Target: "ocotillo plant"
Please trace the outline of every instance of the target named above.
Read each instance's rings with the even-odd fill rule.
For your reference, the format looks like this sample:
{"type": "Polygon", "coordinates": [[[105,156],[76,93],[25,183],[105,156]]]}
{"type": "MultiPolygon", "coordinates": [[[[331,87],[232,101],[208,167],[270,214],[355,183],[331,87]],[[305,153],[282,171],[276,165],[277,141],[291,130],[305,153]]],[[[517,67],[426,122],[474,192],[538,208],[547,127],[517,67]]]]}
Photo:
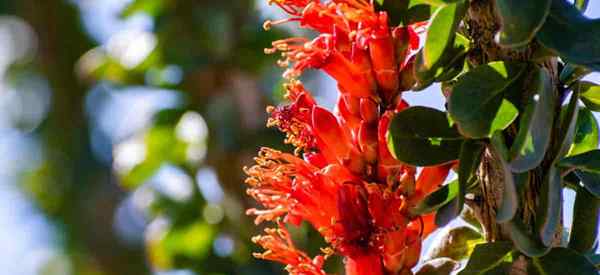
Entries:
{"type": "Polygon", "coordinates": [[[247,211],[256,216],[256,222],[271,221],[278,226],[253,240],[267,250],[255,256],[284,263],[291,274],[325,274],[323,263],[332,252],[343,256],[346,274],[492,274],[596,274],[599,255],[595,255],[600,189],[600,152],[598,148],[598,125],[591,111],[600,111],[600,86],[580,80],[589,72],[600,69],[600,20],[582,16],[588,1],[544,0],[517,1],[509,0],[380,0],[376,3],[365,0],[270,0],[289,15],[288,19],[265,22],[265,29],[285,22],[317,32],[314,38],[295,37],[276,41],[265,52],[282,54],[279,64],[286,68],[288,106],[268,108],[270,126],[276,126],[286,134],[286,141],[297,148],[293,154],[263,148],[256,159],[257,165],[247,169],[249,193],[263,207],[247,211]],[[338,82],[339,102],[333,113],[320,106],[296,78],[306,69],[322,70],[338,82]],[[320,232],[328,244],[322,255],[310,256],[295,247],[285,226],[301,224],[304,220],[320,232]],[[419,106],[409,106],[402,98],[403,93],[420,91],[438,82],[446,100],[446,111],[419,106]],[[433,229],[444,226],[461,215],[470,225],[445,230],[417,269],[423,240],[433,229]],[[563,188],[569,188],[577,192],[572,225],[563,223],[563,188]],[[457,180],[444,183],[451,168],[459,175],[457,180]]]}

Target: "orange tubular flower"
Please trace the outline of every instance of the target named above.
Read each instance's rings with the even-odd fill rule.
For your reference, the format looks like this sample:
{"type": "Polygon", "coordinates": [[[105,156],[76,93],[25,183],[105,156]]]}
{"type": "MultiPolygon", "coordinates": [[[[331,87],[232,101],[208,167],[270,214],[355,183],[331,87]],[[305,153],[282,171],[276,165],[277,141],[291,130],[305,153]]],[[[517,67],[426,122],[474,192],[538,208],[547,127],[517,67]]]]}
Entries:
{"type": "Polygon", "coordinates": [[[376,12],[372,3],[365,0],[269,0],[291,16],[287,19],[265,23],[265,27],[292,21],[319,33],[315,39],[293,38],[275,41],[267,53],[281,52],[282,58],[278,64],[288,68],[283,75],[291,80],[285,87],[290,105],[267,108],[270,115],[268,126],[277,127],[286,134],[286,142],[297,147],[294,155],[263,147],[256,159],[256,166],[244,169],[247,174],[248,193],[261,205],[262,209],[248,209],[247,214],[256,215],[255,223],[269,221],[277,223],[277,229],[267,229],[266,234],[252,239],[267,250],[255,256],[285,264],[290,274],[325,274],[321,267],[330,254],[337,253],[345,257],[345,274],[350,275],[409,274],[418,261],[422,239],[435,229],[432,216],[415,217],[410,215],[410,208],[444,181],[451,165],[424,168],[418,176],[416,168],[404,164],[393,158],[386,145],[387,128],[393,115],[408,106],[401,98],[401,93],[412,80],[403,70],[408,67],[419,44],[419,38],[415,28],[423,25],[390,28],[386,12],[376,12]],[[310,68],[323,70],[337,81],[340,94],[335,113],[320,107],[311,95],[295,77],[310,68]],[[312,258],[295,248],[285,226],[301,224],[304,220],[320,232],[330,247],[323,249],[324,254],[312,258]]]}

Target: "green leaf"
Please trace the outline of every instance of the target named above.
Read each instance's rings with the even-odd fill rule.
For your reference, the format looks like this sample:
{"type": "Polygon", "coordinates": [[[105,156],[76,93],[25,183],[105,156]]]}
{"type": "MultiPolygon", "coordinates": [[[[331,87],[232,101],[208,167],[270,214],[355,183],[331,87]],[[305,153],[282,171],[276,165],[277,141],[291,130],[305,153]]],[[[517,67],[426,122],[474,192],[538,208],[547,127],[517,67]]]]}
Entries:
{"type": "Polygon", "coordinates": [[[571,86],[571,85],[585,76],[590,73],[589,69],[585,67],[567,63],[561,72],[559,77],[559,81],[565,85],[567,86],[571,86]]]}
{"type": "Polygon", "coordinates": [[[435,219],[435,223],[437,227],[444,227],[453,220],[460,215],[460,213],[462,206],[458,197],[456,197],[448,203],[444,205],[436,212],[435,219]]]}
{"type": "Polygon", "coordinates": [[[586,108],[580,108],[577,120],[574,140],[570,150],[568,154],[569,156],[581,154],[592,150],[598,148],[599,134],[599,128],[598,123],[596,119],[590,110],[586,108]]]}
{"type": "Polygon", "coordinates": [[[461,144],[463,139],[455,128],[451,127],[444,112],[428,107],[415,106],[406,109],[396,115],[393,119],[390,126],[388,138],[388,146],[394,157],[403,162],[417,166],[431,166],[449,162],[458,158],[461,144]]]}
{"type": "Polygon", "coordinates": [[[459,77],[457,82],[453,89],[449,99],[449,105],[448,109],[452,119],[457,123],[462,134],[468,137],[475,138],[483,138],[490,137],[495,131],[504,129],[514,121],[518,114],[517,108],[511,103],[503,97],[507,89],[514,81],[520,77],[526,66],[516,63],[507,63],[498,61],[477,67],[459,77]]]}
{"type": "Polygon", "coordinates": [[[423,51],[423,59],[425,67],[430,68],[430,69],[441,60],[444,55],[444,52],[453,46],[456,29],[464,16],[466,11],[466,5],[465,1],[459,1],[459,2],[448,4],[441,7],[434,14],[427,32],[426,42],[423,51]]]}
{"type": "Polygon", "coordinates": [[[545,68],[539,68],[534,73],[534,77],[531,82],[535,93],[529,97],[525,110],[521,117],[519,125],[519,130],[510,150],[511,159],[510,164],[511,169],[515,172],[524,172],[532,169],[538,166],[542,161],[549,146],[555,110],[554,90],[549,73],[545,68]]]}
{"type": "Polygon", "coordinates": [[[582,12],[585,12],[588,6],[589,2],[589,0],[575,0],[575,7],[582,12]]]}
{"type": "Polygon", "coordinates": [[[592,264],[598,268],[599,266],[600,268],[600,256],[599,254],[591,253],[587,253],[589,254],[585,254],[585,256],[592,264]]]}
{"type": "Polygon", "coordinates": [[[590,173],[578,170],[575,170],[575,174],[580,180],[582,184],[585,188],[587,190],[598,198],[600,198],[600,173],[590,173]]]}
{"type": "Polygon", "coordinates": [[[585,256],[567,248],[557,247],[551,250],[548,254],[543,257],[533,259],[533,263],[540,273],[546,275],[563,275],[567,274],[588,275],[597,275],[598,273],[594,266],[585,256]]]}
{"type": "Polygon", "coordinates": [[[575,137],[575,133],[577,118],[579,113],[578,111],[579,107],[578,105],[579,93],[577,89],[573,91],[569,104],[567,106],[562,108],[560,116],[560,129],[558,133],[556,138],[557,142],[557,147],[552,150],[554,154],[554,163],[566,156],[573,143],[575,137]]]}
{"type": "Polygon", "coordinates": [[[508,242],[494,242],[490,243],[478,244],[475,248],[466,266],[458,275],[474,275],[485,274],[503,263],[512,261],[512,243],[508,242]]]}
{"type": "Polygon", "coordinates": [[[536,222],[542,243],[546,246],[552,246],[561,218],[561,209],[563,200],[562,197],[562,187],[560,171],[556,166],[552,165],[544,177],[541,187],[539,198],[539,204],[536,213],[536,222]]]}
{"type": "Polygon", "coordinates": [[[449,258],[437,258],[424,262],[419,270],[414,275],[444,275],[451,274],[455,270],[460,267],[459,263],[449,258]]]}
{"type": "Polygon", "coordinates": [[[417,85],[412,90],[421,90],[427,87],[435,81],[446,81],[451,79],[463,71],[465,57],[470,47],[470,40],[463,36],[457,33],[454,40],[454,44],[452,48],[445,51],[444,54],[439,61],[431,67],[425,66],[424,50],[419,51],[416,56],[414,69],[417,80],[417,85]]]}
{"type": "Polygon", "coordinates": [[[541,241],[537,235],[530,234],[527,230],[522,222],[517,217],[505,224],[505,225],[516,248],[521,252],[529,257],[540,257],[544,255],[550,251],[551,247],[545,246],[541,241]]]}
{"type": "MultiPolygon", "coordinates": [[[[500,160],[502,166],[504,177],[504,185],[501,205],[497,212],[496,219],[497,223],[504,223],[510,221],[515,215],[517,211],[519,204],[519,198],[515,181],[515,177],[510,170],[510,168],[504,160],[500,160]]],[[[517,178],[522,181],[528,178],[522,176],[517,178]]],[[[524,184],[521,181],[520,184],[524,184]]]]}
{"type": "Polygon", "coordinates": [[[536,32],[541,28],[549,13],[552,0],[529,0],[525,1],[519,0],[496,0],[496,5],[502,27],[496,37],[496,41],[502,46],[514,48],[523,46],[530,42],[535,36],[536,32]]]}
{"type": "Polygon", "coordinates": [[[600,173],[600,150],[596,149],[596,150],[589,151],[581,154],[565,158],[558,162],[558,166],[569,168],[573,168],[577,169],[581,171],[593,173],[600,173]]]}
{"type": "Polygon", "coordinates": [[[161,0],[133,0],[121,13],[121,17],[128,17],[137,13],[144,13],[151,16],[155,16],[159,14],[163,10],[165,6],[167,1],[161,0]]]}
{"type": "Polygon", "coordinates": [[[587,106],[590,110],[598,112],[600,111],[600,85],[591,82],[583,81],[578,83],[578,85],[582,102],[587,106]]]}
{"type": "Polygon", "coordinates": [[[571,227],[570,236],[568,247],[581,253],[587,253],[593,250],[597,240],[599,221],[600,199],[596,197],[584,188],[577,188],[573,214],[573,223],[571,227]]]}
{"type": "Polygon", "coordinates": [[[537,38],[542,45],[556,52],[565,59],[570,62],[582,65],[587,65],[597,70],[600,59],[600,19],[589,19],[582,15],[580,11],[574,6],[566,1],[552,1],[550,13],[543,26],[537,34],[537,38]]]}
{"type": "Polygon", "coordinates": [[[423,260],[434,259],[442,257],[446,257],[456,261],[460,261],[469,257],[472,253],[476,245],[486,242],[481,234],[469,226],[461,226],[452,228],[448,227],[443,228],[435,240],[435,245],[430,247],[428,251],[424,254],[423,260]]]}
{"type": "Polygon", "coordinates": [[[376,0],[376,1],[379,5],[383,5],[384,4],[384,0],[376,0]]]}
{"type": "Polygon", "coordinates": [[[457,180],[455,180],[439,188],[435,191],[430,194],[421,201],[415,208],[411,210],[411,215],[421,215],[433,212],[439,209],[445,205],[449,203],[456,198],[459,193],[459,184],[457,180]]]}
{"type": "Polygon", "coordinates": [[[474,177],[481,160],[481,156],[485,147],[483,143],[473,140],[465,140],[461,147],[459,162],[458,178],[459,184],[459,194],[458,199],[459,211],[462,210],[462,206],[464,203],[464,199],[467,187],[468,187],[468,182],[474,177]]]}

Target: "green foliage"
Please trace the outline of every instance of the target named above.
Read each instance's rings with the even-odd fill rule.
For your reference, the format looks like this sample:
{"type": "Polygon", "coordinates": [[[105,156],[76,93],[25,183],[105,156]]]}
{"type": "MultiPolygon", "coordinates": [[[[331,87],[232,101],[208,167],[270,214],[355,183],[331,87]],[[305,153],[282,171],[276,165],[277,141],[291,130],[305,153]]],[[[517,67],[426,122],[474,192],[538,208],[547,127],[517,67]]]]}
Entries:
{"type": "Polygon", "coordinates": [[[519,124],[519,130],[510,150],[511,159],[510,164],[511,169],[515,172],[522,172],[533,169],[539,165],[543,159],[550,142],[555,109],[555,94],[551,82],[550,75],[546,69],[536,69],[531,80],[533,91],[528,97],[524,112],[521,116],[519,124]]]}
{"type": "Polygon", "coordinates": [[[593,264],[584,256],[568,248],[557,247],[552,249],[546,256],[539,258],[533,258],[533,264],[539,272],[540,274],[555,275],[571,274],[592,275],[597,274],[597,271],[593,264]]]}
{"type": "Polygon", "coordinates": [[[420,269],[414,275],[445,275],[450,274],[460,266],[459,263],[448,258],[438,258],[426,262],[422,265],[420,269]]]}
{"type": "Polygon", "coordinates": [[[534,38],[536,33],[543,25],[549,13],[552,0],[532,0],[528,1],[512,0],[496,0],[496,4],[500,18],[501,28],[496,38],[498,43],[503,46],[512,48],[524,46],[534,38]]]}
{"type": "Polygon", "coordinates": [[[518,109],[509,100],[505,98],[505,94],[509,92],[512,83],[520,77],[526,67],[524,64],[512,63],[507,63],[499,61],[476,67],[461,76],[453,88],[449,100],[448,111],[451,117],[458,125],[460,132],[467,137],[476,138],[484,138],[489,137],[496,131],[503,130],[511,124],[516,118],[518,114],[518,109]]]}
{"type": "Polygon", "coordinates": [[[434,65],[439,63],[442,58],[445,51],[453,46],[455,38],[456,29],[464,16],[466,11],[467,5],[466,1],[458,1],[460,2],[453,3],[440,7],[433,16],[427,33],[426,43],[423,49],[423,65],[428,68],[432,69],[434,65]]]}
{"type": "Polygon", "coordinates": [[[563,58],[568,61],[576,64],[583,65],[595,70],[600,70],[600,19],[588,19],[579,12],[577,8],[566,1],[552,1],[550,13],[545,23],[537,34],[537,38],[542,45],[554,51],[563,58]]]}
{"type": "Polygon", "coordinates": [[[594,252],[593,251],[597,242],[599,221],[598,216],[600,213],[600,199],[596,197],[584,188],[577,188],[576,190],[577,194],[575,200],[573,215],[573,221],[570,233],[570,237],[568,245],[569,248],[582,253],[594,252]]]}
{"type": "Polygon", "coordinates": [[[598,148],[599,142],[599,128],[598,123],[596,119],[590,110],[586,108],[581,108],[579,111],[577,121],[574,140],[568,155],[572,156],[590,151],[594,149],[598,148]]]}
{"type": "Polygon", "coordinates": [[[420,215],[430,213],[437,210],[446,205],[452,202],[459,194],[459,189],[460,189],[458,181],[455,180],[439,188],[424,199],[414,208],[410,212],[414,215],[420,215]]]}
{"type": "Polygon", "coordinates": [[[406,163],[419,166],[430,166],[445,163],[457,159],[459,154],[462,138],[455,128],[449,125],[449,121],[443,112],[431,108],[418,106],[408,108],[397,114],[393,119],[390,125],[388,140],[388,146],[394,157],[406,163]]]}
{"type": "Polygon", "coordinates": [[[472,275],[489,274],[489,272],[498,272],[493,270],[497,268],[502,268],[502,263],[512,261],[512,244],[509,242],[496,242],[492,243],[477,244],[466,266],[462,271],[457,274],[462,275],[472,275]]]}
{"type": "Polygon", "coordinates": [[[598,112],[600,111],[600,86],[591,82],[583,81],[578,83],[578,88],[581,94],[580,94],[582,102],[587,106],[590,110],[598,112]]]}
{"type": "Polygon", "coordinates": [[[431,247],[429,251],[425,254],[424,259],[425,261],[440,258],[448,258],[458,262],[468,258],[472,253],[476,245],[480,244],[485,242],[481,233],[468,226],[460,226],[453,228],[444,228],[439,234],[441,235],[436,240],[436,245],[431,247]]]}

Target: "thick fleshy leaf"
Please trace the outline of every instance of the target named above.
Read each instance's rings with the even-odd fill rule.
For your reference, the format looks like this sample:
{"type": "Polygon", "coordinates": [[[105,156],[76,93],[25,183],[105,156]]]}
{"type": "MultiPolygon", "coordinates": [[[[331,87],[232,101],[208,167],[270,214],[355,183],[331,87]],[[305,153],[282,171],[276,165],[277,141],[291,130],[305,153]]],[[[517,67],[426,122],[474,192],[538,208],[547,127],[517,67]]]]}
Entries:
{"type": "Polygon", "coordinates": [[[588,6],[589,2],[589,0],[575,0],[575,2],[574,3],[576,8],[582,12],[585,12],[588,6]]]}
{"type": "Polygon", "coordinates": [[[569,156],[581,154],[598,148],[599,136],[599,128],[598,123],[596,119],[590,110],[586,108],[581,108],[578,115],[575,133],[573,144],[569,152],[569,156]]]}
{"type": "Polygon", "coordinates": [[[462,206],[464,203],[464,197],[468,186],[468,182],[474,177],[480,162],[482,153],[485,148],[484,144],[478,141],[474,140],[465,140],[462,145],[460,154],[459,163],[458,179],[459,181],[459,191],[458,202],[460,210],[462,210],[462,206]]]}
{"type": "Polygon", "coordinates": [[[518,114],[517,108],[509,101],[503,97],[505,92],[510,85],[521,76],[526,66],[522,64],[498,61],[477,67],[459,77],[457,82],[453,88],[449,101],[449,112],[453,120],[457,123],[462,134],[472,138],[483,138],[490,137],[495,131],[504,129],[514,121],[518,114]]]}
{"type": "Polygon", "coordinates": [[[550,275],[563,275],[567,274],[588,275],[597,275],[598,272],[594,266],[584,255],[580,254],[573,250],[561,247],[555,247],[548,254],[543,257],[533,259],[535,266],[541,274],[550,275]]]}
{"type": "Polygon", "coordinates": [[[509,47],[521,47],[527,44],[534,38],[536,33],[542,26],[549,13],[552,0],[529,0],[525,1],[519,0],[496,0],[496,6],[501,22],[501,28],[495,40],[502,46],[509,47]]]}
{"type": "Polygon", "coordinates": [[[427,68],[431,68],[441,60],[445,51],[452,48],[457,27],[461,21],[465,14],[467,5],[465,1],[459,1],[454,3],[448,4],[441,7],[436,11],[431,20],[427,33],[426,41],[423,50],[423,58],[424,64],[427,68]]]}
{"type": "Polygon", "coordinates": [[[451,127],[444,112],[431,108],[419,106],[415,106],[406,109],[396,115],[391,123],[388,135],[388,146],[394,157],[401,161],[412,165],[421,166],[431,166],[441,164],[458,159],[461,144],[463,139],[455,128],[451,127]]]}
{"type": "Polygon", "coordinates": [[[598,112],[600,111],[600,85],[591,82],[583,81],[578,84],[579,85],[580,97],[583,102],[590,110],[598,112]]]}
{"type": "Polygon", "coordinates": [[[575,170],[575,174],[580,180],[585,189],[598,198],[600,198],[600,173],[591,173],[578,170],[575,170]]]}
{"type": "Polygon", "coordinates": [[[437,189],[437,190],[430,194],[418,204],[415,208],[411,210],[411,214],[416,215],[420,215],[430,213],[436,211],[456,198],[459,193],[459,184],[457,180],[451,182],[437,189]]]}
{"type": "Polygon", "coordinates": [[[590,73],[590,71],[587,67],[567,63],[564,67],[559,76],[559,81],[565,85],[567,86],[571,86],[571,85],[585,76],[590,73]]]}
{"type": "Polygon", "coordinates": [[[566,156],[573,143],[575,137],[575,133],[577,122],[579,106],[578,105],[579,93],[576,88],[571,95],[571,99],[567,106],[562,108],[560,116],[560,129],[556,138],[558,140],[556,148],[553,148],[552,152],[554,156],[554,163],[560,160],[566,156]]]}
{"type": "Polygon", "coordinates": [[[436,259],[436,258],[445,257],[450,258],[456,261],[460,261],[469,257],[477,244],[485,243],[485,240],[481,234],[469,226],[461,226],[452,228],[447,227],[443,228],[434,242],[436,245],[430,247],[428,251],[424,254],[423,260],[436,259]]]}
{"type": "Polygon", "coordinates": [[[580,154],[565,158],[557,163],[562,167],[579,169],[581,171],[593,173],[600,173],[600,149],[595,149],[597,150],[593,150],[580,154]]]}
{"type": "Polygon", "coordinates": [[[510,167],[515,172],[524,172],[532,169],[538,166],[543,159],[550,143],[550,139],[554,117],[555,109],[554,91],[550,76],[546,69],[540,68],[535,71],[532,83],[534,93],[529,97],[524,112],[521,117],[519,125],[519,130],[510,151],[511,156],[510,167]]]}
{"type": "Polygon", "coordinates": [[[586,65],[597,70],[600,62],[600,19],[590,19],[582,15],[580,11],[574,6],[566,1],[555,1],[552,1],[550,12],[544,24],[537,34],[537,38],[543,46],[556,52],[567,61],[582,65],[586,65]]]}
{"type": "Polygon", "coordinates": [[[458,195],[448,203],[442,206],[436,213],[435,218],[435,222],[436,226],[441,227],[445,226],[460,215],[460,213],[462,206],[458,197],[458,195]]]}
{"type": "Polygon", "coordinates": [[[519,203],[519,196],[517,190],[517,185],[516,180],[519,180],[519,185],[524,185],[523,181],[527,181],[528,177],[527,174],[513,175],[507,163],[503,160],[501,160],[504,174],[504,186],[503,190],[502,201],[497,213],[496,218],[497,223],[504,223],[510,221],[515,215],[518,209],[519,203]]]}
{"type": "Polygon", "coordinates": [[[545,246],[540,240],[539,236],[529,233],[523,224],[518,218],[514,218],[514,219],[507,223],[506,222],[506,227],[510,234],[512,240],[516,248],[521,252],[529,257],[540,257],[544,255],[550,251],[551,247],[545,246]]]}
{"type": "Polygon", "coordinates": [[[425,63],[424,50],[419,51],[416,56],[414,69],[417,80],[417,86],[412,90],[421,90],[427,87],[435,81],[445,81],[453,78],[463,70],[465,57],[469,49],[470,41],[465,37],[457,33],[455,36],[453,47],[445,51],[444,54],[438,62],[429,67],[425,63]]]}
{"type": "Polygon", "coordinates": [[[597,240],[599,220],[600,200],[584,188],[577,188],[573,214],[573,223],[571,227],[570,236],[568,247],[581,253],[587,253],[593,250],[597,240]]]}
{"type": "Polygon", "coordinates": [[[455,270],[460,267],[459,263],[449,258],[437,258],[424,262],[420,269],[414,275],[444,275],[451,274],[455,270]]]}
{"type": "Polygon", "coordinates": [[[539,198],[539,204],[536,213],[536,222],[542,243],[546,246],[552,246],[561,218],[561,209],[563,200],[562,195],[562,187],[560,171],[556,166],[552,165],[547,172],[542,183],[539,198]]]}
{"type": "Polygon", "coordinates": [[[487,274],[486,272],[490,271],[501,264],[506,261],[510,262],[513,259],[511,254],[513,246],[511,242],[494,242],[490,243],[478,244],[475,248],[466,266],[458,275],[474,275],[487,274]]]}

